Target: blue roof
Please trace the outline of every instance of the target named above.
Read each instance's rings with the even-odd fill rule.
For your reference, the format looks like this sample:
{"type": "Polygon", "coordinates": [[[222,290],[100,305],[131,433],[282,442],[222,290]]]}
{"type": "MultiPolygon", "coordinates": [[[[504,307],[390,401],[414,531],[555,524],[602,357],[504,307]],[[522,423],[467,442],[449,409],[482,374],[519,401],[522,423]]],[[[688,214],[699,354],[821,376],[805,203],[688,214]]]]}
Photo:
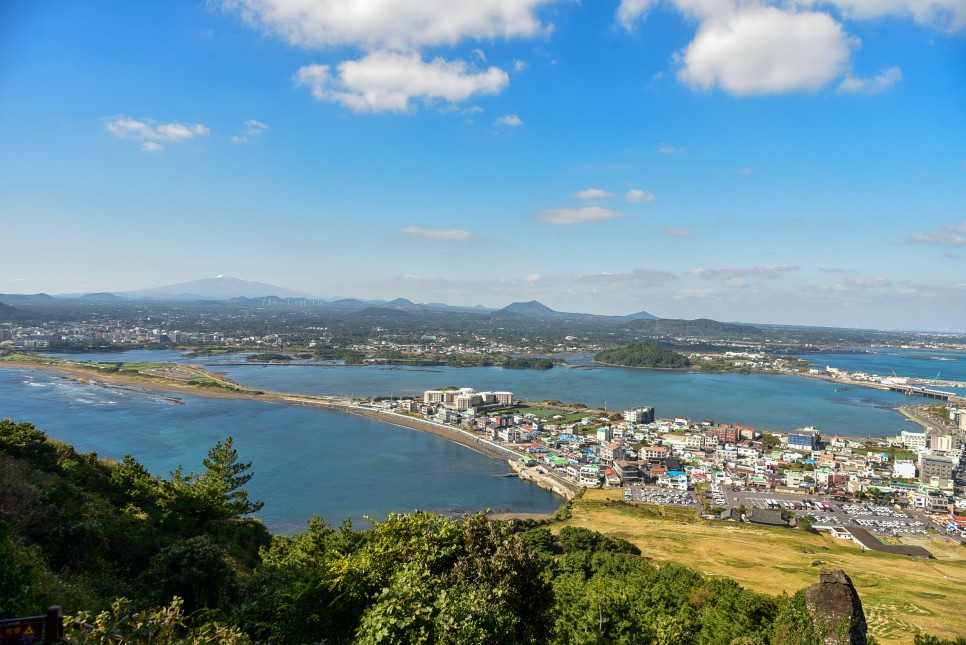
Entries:
{"type": "Polygon", "coordinates": [[[670,478],[671,476],[676,477],[683,476],[686,474],[682,471],[669,471],[666,473],[670,478]]]}

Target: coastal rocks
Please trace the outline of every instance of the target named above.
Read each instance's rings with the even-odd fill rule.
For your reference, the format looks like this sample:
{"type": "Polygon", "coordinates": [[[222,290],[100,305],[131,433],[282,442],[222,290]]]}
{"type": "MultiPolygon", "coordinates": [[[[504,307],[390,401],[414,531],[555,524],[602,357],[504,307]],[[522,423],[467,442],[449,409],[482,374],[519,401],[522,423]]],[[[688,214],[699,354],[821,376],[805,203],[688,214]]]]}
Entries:
{"type": "Polygon", "coordinates": [[[820,574],[820,582],[808,588],[805,593],[805,602],[820,642],[824,645],[867,645],[867,623],[859,596],[850,578],[841,570],[823,570],[820,574]]]}

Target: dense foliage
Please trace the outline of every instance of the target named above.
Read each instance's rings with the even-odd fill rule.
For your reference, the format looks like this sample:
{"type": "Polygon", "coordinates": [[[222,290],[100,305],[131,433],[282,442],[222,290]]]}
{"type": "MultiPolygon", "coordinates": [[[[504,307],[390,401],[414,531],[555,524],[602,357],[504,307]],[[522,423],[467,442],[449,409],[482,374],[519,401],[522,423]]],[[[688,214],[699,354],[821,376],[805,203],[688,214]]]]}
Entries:
{"type": "Polygon", "coordinates": [[[595,361],[611,365],[617,365],[629,367],[662,368],[683,368],[690,367],[691,363],[686,356],[660,345],[643,342],[635,342],[630,344],[601,351],[595,355],[595,361]]]}
{"type": "Polygon", "coordinates": [[[270,537],[260,523],[247,516],[261,507],[246,494],[251,465],[241,462],[230,438],[215,445],[198,475],[176,471],[167,479],[151,475],[130,456],[118,462],[80,454],[70,447],[50,440],[29,423],[0,420],[0,617],[42,614],[48,605],[59,604],[90,627],[70,634],[74,643],[362,643],[749,644],[817,642],[799,595],[778,599],[751,592],[728,579],[707,577],[683,566],[646,560],[635,545],[582,528],[564,526],[557,531],[533,521],[493,522],[481,514],[458,520],[428,513],[393,514],[367,531],[355,531],[347,520],[338,530],[313,517],[304,533],[270,537]]]}

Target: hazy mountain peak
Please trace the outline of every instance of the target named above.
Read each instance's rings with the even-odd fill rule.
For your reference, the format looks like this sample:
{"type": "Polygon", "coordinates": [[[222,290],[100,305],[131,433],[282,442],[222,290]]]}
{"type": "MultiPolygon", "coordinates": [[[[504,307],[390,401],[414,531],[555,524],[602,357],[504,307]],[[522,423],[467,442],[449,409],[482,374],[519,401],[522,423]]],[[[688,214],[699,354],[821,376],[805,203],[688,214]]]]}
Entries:
{"type": "Polygon", "coordinates": [[[224,300],[240,297],[255,298],[273,296],[284,298],[311,298],[307,294],[275,285],[253,281],[244,280],[223,274],[215,277],[179,283],[148,289],[126,292],[120,294],[132,297],[160,299],[171,298],[181,300],[194,298],[224,300]]]}
{"type": "Polygon", "coordinates": [[[507,306],[500,310],[501,311],[533,316],[550,315],[559,313],[535,300],[523,302],[515,302],[507,306]]]}

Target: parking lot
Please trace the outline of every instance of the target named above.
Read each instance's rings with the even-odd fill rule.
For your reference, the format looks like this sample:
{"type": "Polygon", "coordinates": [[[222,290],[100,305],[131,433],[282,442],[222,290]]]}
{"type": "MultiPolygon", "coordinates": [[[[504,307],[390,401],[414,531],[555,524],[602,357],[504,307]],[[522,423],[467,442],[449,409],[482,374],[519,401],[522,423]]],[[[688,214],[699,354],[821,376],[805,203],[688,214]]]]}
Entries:
{"type": "Polygon", "coordinates": [[[695,499],[693,493],[685,491],[673,490],[654,486],[632,485],[624,488],[624,501],[631,501],[675,506],[692,507],[695,505],[695,499]]]}
{"type": "Polygon", "coordinates": [[[902,510],[890,506],[856,503],[845,503],[837,502],[826,497],[809,497],[759,491],[732,491],[725,502],[732,507],[744,504],[748,509],[753,507],[787,511],[801,517],[807,516],[815,527],[832,526],[844,527],[857,526],[882,535],[927,535],[927,524],[921,520],[910,516],[902,510]]]}

